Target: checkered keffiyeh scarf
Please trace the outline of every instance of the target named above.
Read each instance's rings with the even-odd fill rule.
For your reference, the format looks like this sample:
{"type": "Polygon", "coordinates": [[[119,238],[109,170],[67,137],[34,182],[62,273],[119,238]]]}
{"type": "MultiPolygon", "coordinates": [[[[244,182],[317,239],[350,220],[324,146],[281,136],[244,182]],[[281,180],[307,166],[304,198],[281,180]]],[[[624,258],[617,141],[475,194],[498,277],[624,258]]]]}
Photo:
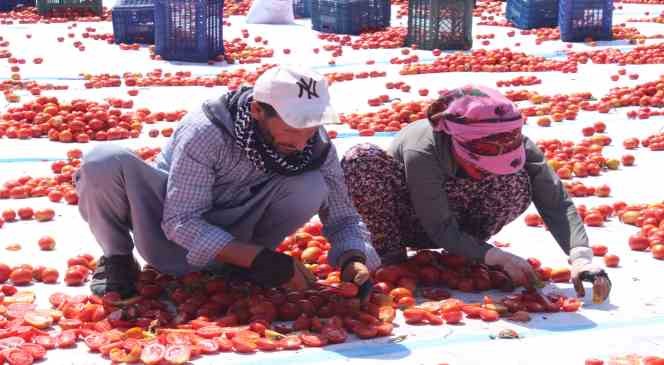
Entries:
{"type": "Polygon", "coordinates": [[[256,123],[250,112],[250,103],[254,99],[250,97],[242,101],[238,101],[238,105],[229,110],[235,110],[235,119],[234,128],[236,136],[236,143],[257,168],[265,172],[275,172],[282,175],[290,176],[297,175],[305,171],[312,161],[313,149],[313,145],[317,139],[317,134],[309,140],[303,151],[287,156],[282,155],[275,150],[270,144],[264,141],[256,123]]]}

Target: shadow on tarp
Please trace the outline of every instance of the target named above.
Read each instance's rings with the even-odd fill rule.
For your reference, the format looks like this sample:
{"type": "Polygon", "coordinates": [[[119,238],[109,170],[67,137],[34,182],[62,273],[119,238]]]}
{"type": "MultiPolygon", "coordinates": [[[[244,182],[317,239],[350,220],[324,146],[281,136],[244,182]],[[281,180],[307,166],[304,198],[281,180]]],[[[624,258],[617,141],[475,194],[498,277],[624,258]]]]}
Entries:
{"type": "Polygon", "coordinates": [[[412,354],[410,349],[399,343],[393,342],[387,337],[366,341],[359,343],[355,342],[336,346],[328,346],[322,349],[326,352],[331,352],[342,357],[349,359],[359,358],[364,359],[369,359],[373,358],[378,359],[383,359],[388,355],[391,360],[406,358],[412,354]]]}

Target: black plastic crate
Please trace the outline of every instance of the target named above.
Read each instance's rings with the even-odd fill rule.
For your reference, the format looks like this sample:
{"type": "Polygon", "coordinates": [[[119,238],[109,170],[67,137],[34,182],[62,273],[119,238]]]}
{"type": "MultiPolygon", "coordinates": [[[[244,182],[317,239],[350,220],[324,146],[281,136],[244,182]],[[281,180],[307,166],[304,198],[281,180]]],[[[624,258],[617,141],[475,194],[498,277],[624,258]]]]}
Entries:
{"type": "Polygon", "coordinates": [[[36,3],[38,11],[42,15],[50,15],[51,13],[63,10],[86,11],[90,12],[96,15],[101,15],[103,9],[102,0],[37,0],[36,3]]]}
{"type": "Polygon", "coordinates": [[[310,18],[311,16],[311,1],[313,0],[294,0],[293,3],[294,16],[298,18],[310,18]]]}
{"type": "Polygon", "coordinates": [[[408,11],[408,33],[405,46],[416,45],[418,49],[464,50],[472,48],[472,24],[473,0],[409,0],[408,11]]]}
{"type": "Polygon", "coordinates": [[[112,8],[112,19],[115,43],[133,43],[154,44],[155,35],[154,12],[154,4],[153,0],[122,0],[117,5],[112,8]]]}
{"type": "Polygon", "coordinates": [[[561,37],[561,41],[570,42],[584,41],[589,38],[596,40],[612,40],[612,26],[613,4],[613,0],[560,0],[559,7],[559,22],[561,37]]]}
{"type": "Polygon", "coordinates": [[[556,27],[558,24],[558,11],[559,5],[558,0],[507,0],[506,11],[506,18],[516,27],[522,29],[528,29],[546,27],[556,27]]]}
{"type": "Polygon", "coordinates": [[[312,28],[317,31],[328,33],[345,34],[357,35],[364,31],[384,28],[390,26],[391,8],[389,0],[311,0],[311,8],[312,28]]]}
{"type": "Polygon", "coordinates": [[[222,31],[223,19],[223,0],[155,0],[155,52],[163,59],[196,62],[206,62],[224,52],[222,31]]]}

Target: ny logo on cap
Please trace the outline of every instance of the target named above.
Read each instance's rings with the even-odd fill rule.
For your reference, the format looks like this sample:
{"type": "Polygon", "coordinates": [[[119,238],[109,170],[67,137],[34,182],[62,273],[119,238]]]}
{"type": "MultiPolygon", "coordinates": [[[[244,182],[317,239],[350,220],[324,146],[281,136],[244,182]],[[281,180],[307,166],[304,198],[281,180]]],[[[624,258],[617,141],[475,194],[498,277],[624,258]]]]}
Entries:
{"type": "Polygon", "coordinates": [[[303,97],[303,93],[306,92],[307,94],[308,99],[311,99],[313,95],[314,97],[318,98],[319,96],[316,91],[316,84],[317,82],[312,78],[310,78],[308,82],[303,78],[299,78],[301,79],[296,83],[299,87],[299,93],[298,97],[301,98],[303,97]]]}

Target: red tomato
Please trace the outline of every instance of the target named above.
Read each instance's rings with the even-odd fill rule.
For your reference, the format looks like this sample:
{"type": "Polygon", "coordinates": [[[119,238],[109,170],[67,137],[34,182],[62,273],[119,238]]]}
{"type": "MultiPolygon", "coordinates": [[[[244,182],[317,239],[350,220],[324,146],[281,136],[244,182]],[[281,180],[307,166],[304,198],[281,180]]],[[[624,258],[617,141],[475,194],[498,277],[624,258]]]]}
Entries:
{"type": "Polygon", "coordinates": [[[459,310],[457,311],[444,311],[442,312],[442,316],[446,323],[451,324],[456,324],[460,323],[463,317],[463,312],[459,310]]]}
{"type": "Polygon", "coordinates": [[[164,354],[164,359],[168,362],[172,364],[177,365],[184,364],[190,360],[191,356],[191,347],[188,345],[168,345],[164,354]]]}
{"type": "Polygon", "coordinates": [[[54,338],[50,336],[41,335],[43,336],[38,336],[33,339],[35,343],[40,345],[49,350],[55,348],[56,346],[56,342],[54,338]]]}
{"type": "Polygon", "coordinates": [[[26,343],[22,345],[21,344],[20,349],[25,351],[31,354],[35,361],[36,360],[40,360],[44,358],[47,350],[42,346],[38,344],[32,343],[26,343]]]}
{"type": "Polygon", "coordinates": [[[599,244],[597,245],[593,245],[591,246],[593,253],[594,256],[604,256],[608,251],[608,247],[604,245],[599,244]]]}
{"type": "Polygon", "coordinates": [[[219,337],[215,339],[217,343],[219,346],[219,350],[223,352],[229,352],[233,350],[233,343],[228,339],[223,337],[219,337]]]}
{"type": "Polygon", "coordinates": [[[58,348],[69,348],[74,346],[76,341],[77,335],[75,331],[73,330],[64,330],[56,339],[56,343],[58,348]]]}
{"type": "Polygon", "coordinates": [[[12,348],[2,352],[6,360],[10,365],[30,365],[34,363],[34,359],[31,353],[25,350],[17,348],[12,348]]]}
{"type": "Polygon", "coordinates": [[[321,347],[326,345],[327,343],[327,338],[321,335],[313,333],[302,333],[299,337],[304,345],[310,347],[321,347]]]}
{"type": "Polygon", "coordinates": [[[219,346],[217,342],[216,342],[212,339],[200,339],[195,342],[201,353],[206,354],[214,354],[218,352],[219,352],[219,346]]]}
{"type": "Polygon", "coordinates": [[[196,330],[196,334],[202,337],[210,339],[210,338],[214,338],[218,337],[222,335],[224,331],[222,327],[216,326],[206,326],[196,330]]]}
{"type": "Polygon", "coordinates": [[[466,315],[469,318],[481,318],[481,313],[482,309],[480,306],[470,305],[463,305],[462,310],[466,315]]]}
{"type": "Polygon", "coordinates": [[[499,313],[496,311],[488,309],[481,309],[480,313],[480,317],[483,321],[488,322],[497,321],[500,317],[499,313]]]}
{"type": "Polygon", "coordinates": [[[585,361],[585,365],[603,365],[604,363],[604,361],[599,359],[591,358],[593,359],[586,359],[585,361]]]}
{"type": "Polygon", "coordinates": [[[279,341],[278,340],[279,347],[280,347],[285,350],[299,350],[302,346],[302,342],[298,336],[287,336],[287,337],[279,341]]]}
{"type": "Polygon", "coordinates": [[[565,300],[562,307],[563,311],[568,312],[575,312],[581,307],[581,303],[578,299],[574,298],[567,298],[569,299],[565,299],[565,300]]]}
{"type": "Polygon", "coordinates": [[[155,365],[160,363],[164,357],[166,352],[166,347],[159,343],[152,343],[144,346],[141,352],[140,360],[147,365],[155,365]]]}
{"type": "Polygon", "coordinates": [[[335,344],[342,343],[347,340],[347,335],[346,331],[342,328],[326,326],[322,330],[322,334],[330,343],[335,344]]]}
{"type": "Polygon", "coordinates": [[[256,351],[257,350],[257,346],[255,342],[248,340],[245,338],[239,337],[237,336],[230,340],[233,344],[233,347],[236,352],[243,353],[252,353],[256,351]]]}
{"type": "Polygon", "coordinates": [[[84,341],[91,351],[98,351],[100,347],[101,347],[111,342],[110,341],[106,336],[105,336],[99,333],[94,333],[89,335],[84,338],[84,341]]]}
{"type": "Polygon", "coordinates": [[[604,261],[606,266],[609,267],[617,267],[619,263],[619,257],[616,255],[610,254],[608,254],[604,256],[604,261]]]}
{"type": "Polygon", "coordinates": [[[256,341],[256,345],[259,350],[264,351],[274,351],[278,349],[278,345],[277,342],[267,338],[260,338],[256,341]]]}
{"type": "Polygon", "coordinates": [[[413,324],[422,322],[426,317],[426,311],[416,308],[409,308],[403,311],[403,315],[407,323],[413,324]]]}

